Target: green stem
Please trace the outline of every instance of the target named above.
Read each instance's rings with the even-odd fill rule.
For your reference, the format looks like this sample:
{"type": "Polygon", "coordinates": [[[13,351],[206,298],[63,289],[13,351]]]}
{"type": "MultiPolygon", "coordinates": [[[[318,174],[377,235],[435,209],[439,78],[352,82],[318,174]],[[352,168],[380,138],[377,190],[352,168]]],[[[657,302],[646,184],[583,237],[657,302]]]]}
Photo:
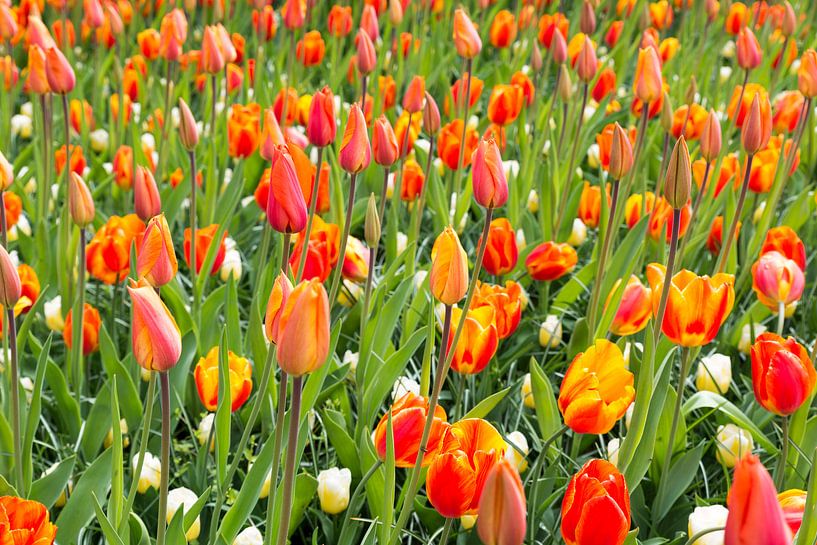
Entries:
{"type": "MultiPolygon", "coordinates": [[[[611,206],[608,215],[608,220],[605,232],[601,251],[597,261],[597,269],[594,281],[588,314],[588,329],[592,334],[595,330],[595,322],[600,294],[602,279],[612,237],[612,230],[616,227],[613,223],[618,201],[620,184],[619,180],[614,180],[612,189],[611,206]]],[[[602,194],[605,192],[602,187],[602,194]]]]}
{"type": "Polygon", "coordinates": [[[12,426],[14,446],[14,463],[17,489],[22,492],[24,488],[22,452],[22,445],[20,423],[19,374],[17,348],[17,329],[14,315],[14,311],[11,307],[7,309],[7,320],[9,333],[9,337],[11,378],[11,408],[12,426]]]}
{"type": "Polygon", "coordinates": [[[528,479],[532,477],[531,488],[531,500],[528,506],[529,514],[528,512],[529,530],[530,534],[529,539],[530,543],[534,544],[535,533],[538,526],[533,522],[537,520],[534,516],[537,502],[538,489],[536,485],[541,467],[542,462],[547,456],[547,452],[552,444],[570,428],[564,425],[548,438],[544,443],[525,482],[527,484],[528,479]]]}
{"type": "Polygon", "coordinates": [[[723,242],[715,268],[715,272],[719,273],[723,272],[726,266],[733,241],[735,237],[742,210],[744,205],[748,188],[754,153],[748,154],[744,178],[742,185],[741,190],[734,217],[731,223],[727,238],[723,242]]]}
{"type": "MultiPolygon", "coordinates": [[[[465,93],[462,97],[464,104],[463,126],[462,126],[460,147],[458,157],[454,178],[454,183],[453,188],[458,196],[461,192],[460,182],[463,168],[462,164],[465,147],[465,143],[467,131],[468,116],[470,105],[470,95],[473,63],[473,59],[467,59],[465,72],[467,76],[466,88],[465,93]]],[[[445,198],[450,199],[450,193],[445,198]]],[[[462,90],[460,85],[460,92],[462,90]]]]}
{"type": "Polygon", "coordinates": [[[303,243],[296,276],[295,279],[297,283],[301,280],[305,266],[308,245],[311,235],[314,218],[316,212],[319,189],[321,167],[324,148],[318,146],[317,168],[312,188],[308,217],[306,226],[302,239],[303,243]]]}
{"type": "MultiPolygon", "coordinates": [[[[334,303],[336,298],[342,275],[342,266],[345,255],[348,239],[351,227],[352,215],[354,204],[355,193],[357,173],[351,173],[350,187],[343,233],[340,242],[340,246],[338,256],[339,261],[335,269],[329,299],[330,310],[334,303]]],[[[302,250],[305,254],[306,247],[302,250]]]]}
{"type": "Polygon", "coordinates": [[[86,274],[85,267],[85,239],[86,233],[85,228],[80,228],[79,234],[78,259],[78,286],[75,303],[72,312],[72,344],[71,351],[72,373],[72,378],[74,382],[74,393],[78,408],[81,408],[81,397],[83,377],[83,332],[84,310],[84,298],[86,274]]]}
{"type": "Polygon", "coordinates": [[[653,332],[653,345],[656,349],[661,334],[669,292],[675,266],[679,234],[681,209],[673,209],[673,223],[668,261],[657,312],[655,318],[655,326],[653,332]]]}
{"type": "Polygon", "coordinates": [[[707,535],[718,532],[724,531],[726,527],[716,527],[712,528],[706,529],[693,535],[686,541],[685,545],[692,545],[698,542],[699,539],[707,535]]]}
{"type": "MultiPolygon", "coordinates": [[[[126,515],[130,513],[138,488],[138,484],[142,470],[150,432],[150,425],[152,420],[154,400],[156,387],[156,372],[150,371],[150,378],[147,393],[145,399],[145,411],[142,423],[142,430],[136,464],[133,470],[130,488],[123,511],[126,515]]],[[[122,521],[127,521],[128,517],[124,517],[122,521]]]]}
{"type": "Polygon", "coordinates": [[[349,542],[342,539],[348,531],[349,525],[354,514],[353,510],[357,500],[364,490],[367,483],[375,473],[382,465],[383,461],[378,459],[363,476],[353,492],[349,504],[349,506],[344,516],[344,519],[338,543],[347,543],[349,542]]]}
{"type": "Polygon", "coordinates": [[[382,229],[383,220],[386,208],[386,204],[388,188],[388,183],[390,172],[390,168],[384,165],[383,172],[383,179],[382,190],[381,194],[378,208],[380,224],[382,229]]]}
{"type": "Polygon", "coordinates": [[[288,376],[282,369],[279,385],[273,449],[273,460],[270,475],[270,492],[268,497],[266,517],[266,527],[267,531],[264,537],[264,545],[270,545],[272,536],[273,521],[277,496],[277,487],[281,458],[281,449],[285,416],[285,412],[287,392],[287,384],[288,376]]]}
{"type": "Polygon", "coordinates": [[[157,545],[164,545],[167,526],[166,516],[167,510],[167,500],[169,484],[170,446],[171,439],[170,434],[170,390],[169,377],[167,372],[160,372],[161,409],[162,413],[161,444],[161,474],[157,529],[157,545]]]}
{"type": "Polygon", "coordinates": [[[785,487],[785,474],[789,449],[789,416],[783,416],[781,424],[782,432],[782,443],[780,452],[780,456],[777,463],[775,484],[778,491],[782,491],[785,487]]]}
{"type": "Polygon", "coordinates": [[[192,306],[194,323],[198,323],[199,301],[197,282],[196,247],[197,213],[196,199],[197,191],[197,174],[195,152],[196,151],[192,150],[188,152],[190,167],[191,184],[189,210],[190,238],[190,265],[189,269],[191,283],[192,297],[192,306]]]}
{"type": "Polygon", "coordinates": [[[454,518],[446,518],[439,541],[438,540],[439,545],[446,545],[448,541],[452,526],[454,518]]]}
{"type": "Polygon", "coordinates": [[[589,84],[586,82],[583,88],[583,95],[581,105],[578,111],[578,117],[574,135],[574,139],[567,170],[564,184],[561,194],[553,234],[554,238],[558,237],[561,225],[565,214],[573,178],[575,174],[574,170],[577,156],[578,155],[579,139],[583,123],[584,111],[588,100],[589,84]]]}
{"type": "MultiPolygon", "coordinates": [[[[694,221],[697,217],[697,213],[707,190],[707,185],[712,165],[711,161],[707,161],[701,186],[696,197],[691,213],[689,221],[689,226],[695,226],[694,221]]],[[[681,242],[681,245],[678,254],[678,259],[679,263],[683,264],[683,259],[687,242],[691,237],[691,232],[689,236],[685,236],[681,242]]]]}
{"type": "Polygon", "coordinates": [[[290,519],[292,508],[292,498],[294,483],[296,461],[298,449],[298,441],[300,418],[302,376],[293,377],[293,388],[288,421],[289,429],[286,462],[283,479],[282,504],[278,530],[277,545],[286,545],[287,538],[289,533],[290,519]]]}

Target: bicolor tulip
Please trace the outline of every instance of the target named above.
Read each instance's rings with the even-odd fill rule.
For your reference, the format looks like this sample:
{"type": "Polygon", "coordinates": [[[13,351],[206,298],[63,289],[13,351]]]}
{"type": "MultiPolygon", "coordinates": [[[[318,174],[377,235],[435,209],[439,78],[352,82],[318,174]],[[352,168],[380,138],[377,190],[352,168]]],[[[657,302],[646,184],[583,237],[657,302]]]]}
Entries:
{"type": "MultiPolygon", "coordinates": [[[[196,230],[196,261],[195,265],[197,274],[200,274],[210,247],[215,241],[214,239],[219,228],[219,224],[213,224],[196,230]]],[[[210,273],[212,275],[216,274],[224,259],[226,250],[224,242],[227,235],[226,229],[222,234],[221,239],[217,242],[218,246],[210,273]]],[[[190,253],[191,233],[190,228],[185,228],[183,235],[183,247],[185,259],[189,268],[191,267],[190,258],[190,253]]]]}
{"type": "Polygon", "coordinates": [[[806,258],[805,247],[802,241],[794,230],[790,226],[782,225],[770,229],[767,233],[760,251],[761,255],[773,251],[775,251],[792,260],[797,264],[800,269],[805,270],[806,264],[806,258]]]}
{"type": "Polygon", "coordinates": [[[738,66],[746,70],[751,70],[758,67],[762,61],[762,52],[757,39],[751,29],[748,26],[741,29],[736,40],[736,49],[738,66]]]}
{"type": "Polygon", "coordinates": [[[287,148],[279,145],[273,152],[272,166],[269,173],[270,187],[266,211],[269,223],[276,231],[284,233],[296,233],[305,230],[308,217],[308,211],[293,160],[287,148]]]}
{"type": "Polygon", "coordinates": [[[217,74],[223,70],[227,62],[220,46],[220,40],[216,27],[208,25],[204,29],[202,40],[201,53],[201,69],[208,74],[217,74]]]}
{"type": "MultiPolygon", "coordinates": [[[[510,273],[516,266],[518,258],[518,247],[515,233],[508,218],[496,218],[491,221],[489,228],[485,252],[482,265],[488,273],[495,276],[501,276],[510,273]]],[[[482,244],[480,239],[478,246],[482,244]]]]}
{"type": "Polygon", "coordinates": [[[631,140],[627,132],[616,122],[613,131],[608,172],[615,179],[620,180],[624,178],[633,166],[633,152],[631,140]]]}
{"type": "Polygon", "coordinates": [[[525,303],[521,287],[517,282],[510,280],[503,286],[479,282],[477,284],[470,309],[474,310],[482,306],[491,306],[495,312],[493,322],[496,328],[500,340],[507,338],[514,332],[520,323],[522,310],[525,303]]]}
{"type": "MultiPolygon", "coordinates": [[[[200,359],[194,370],[194,378],[199,398],[206,409],[211,412],[216,410],[218,406],[219,380],[219,346],[214,346],[206,355],[200,359]]],[[[229,386],[224,390],[230,393],[231,411],[235,412],[246,402],[252,391],[252,366],[246,358],[238,356],[232,351],[227,351],[229,386]]]]}
{"type": "Polygon", "coordinates": [[[60,94],[66,94],[72,91],[76,84],[76,78],[74,72],[64,54],[56,47],[50,47],[46,53],[46,58],[45,71],[49,86],[52,92],[60,94]]]}
{"type": "Polygon", "coordinates": [[[477,203],[486,208],[495,208],[503,206],[508,200],[508,186],[499,149],[494,138],[480,140],[472,160],[472,181],[474,197],[477,203]]]}
{"type": "Polygon", "coordinates": [[[374,159],[377,164],[385,167],[389,167],[395,163],[399,156],[399,147],[397,138],[391,125],[385,115],[381,115],[375,120],[372,135],[372,148],[374,159]]]}
{"type": "Polygon", "coordinates": [[[0,305],[6,308],[13,308],[20,298],[22,293],[22,288],[20,278],[16,267],[10,255],[4,247],[0,244],[0,305]]]}
{"type": "MultiPolygon", "coordinates": [[[[631,275],[622,291],[621,298],[610,327],[611,332],[620,336],[632,335],[644,329],[652,316],[652,296],[650,288],[646,287],[637,276],[631,275]]],[[[622,280],[618,279],[614,285],[608,297],[605,308],[610,304],[614,294],[619,288],[622,280]]]]}
{"type": "Polygon", "coordinates": [[[433,97],[426,91],[425,94],[425,101],[423,110],[422,125],[425,131],[431,136],[437,135],[441,125],[441,118],[439,109],[437,104],[433,97]]]}
{"type": "Polygon", "coordinates": [[[373,72],[377,64],[377,60],[375,48],[372,40],[369,36],[363,29],[359,29],[355,40],[357,48],[357,67],[359,72],[363,75],[367,75],[373,72]]]}
{"type": "Polygon", "coordinates": [[[797,73],[798,77],[798,88],[803,95],[807,98],[814,98],[817,94],[817,52],[813,49],[809,49],[802,55],[797,73]]]}
{"type": "Polygon", "coordinates": [[[119,283],[125,279],[130,268],[130,255],[131,245],[135,244],[137,248],[141,245],[143,234],[146,228],[145,224],[134,213],[126,216],[110,216],[107,222],[96,231],[86,250],[86,267],[92,276],[107,284],[119,283]]]}
{"type": "Polygon", "coordinates": [[[486,305],[469,309],[466,315],[458,308],[453,309],[451,328],[447,341],[447,353],[451,350],[455,332],[458,327],[460,320],[465,319],[465,323],[455,348],[451,362],[451,367],[454,371],[464,374],[475,374],[481,372],[488,364],[495,354],[498,347],[498,332],[494,322],[495,312],[492,306],[486,305]]]}
{"type": "Polygon", "coordinates": [[[701,156],[707,161],[712,162],[719,156],[722,145],[722,136],[720,122],[714,110],[709,110],[701,132],[700,139],[700,146],[701,156]]]}
{"type": "Polygon", "coordinates": [[[403,99],[403,109],[411,114],[419,113],[423,110],[426,91],[425,90],[425,77],[416,75],[412,78],[405,92],[403,99]]]}
{"type": "Polygon", "coordinates": [[[161,213],[161,200],[155,179],[150,169],[140,165],[136,167],[134,179],[134,209],[137,214],[144,222],[155,216],[161,213]]]}
{"type": "Polygon", "coordinates": [[[480,140],[479,136],[474,128],[466,126],[463,132],[464,122],[461,118],[457,118],[442,127],[437,137],[437,148],[438,156],[450,170],[456,170],[461,167],[463,168],[468,167],[471,163],[472,156],[480,140]],[[458,160],[460,160],[460,148],[463,137],[464,135],[465,143],[460,163],[458,165],[458,160]]]}
{"type": "Polygon", "coordinates": [[[478,32],[474,24],[462,8],[457,8],[454,13],[453,28],[453,38],[456,50],[458,55],[466,59],[472,59],[478,55],[482,48],[482,42],[478,32]]]}
{"type": "Polygon", "coordinates": [[[504,9],[497,12],[491,25],[489,33],[491,44],[497,48],[506,48],[516,39],[517,29],[516,19],[513,13],[504,9]]]}
{"type": "Polygon", "coordinates": [[[499,84],[494,87],[489,98],[487,115],[490,121],[497,125],[503,126],[511,123],[517,119],[525,102],[524,94],[522,88],[516,85],[509,85],[499,84]]]}
{"type": "MultiPolygon", "coordinates": [[[[388,413],[383,415],[376,428],[373,438],[375,449],[379,458],[385,461],[387,449],[387,431],[389,415],[391,415],[393,436],[393,441],[396,467],[405,468],[410,468],[415,466],[425,423],[429,410],[429,405],[426,399],[411,392],[407,392],[393,403],[388,413]]],[[[423,467],[428,467],[440,451],[443,444],[443,438],[448,427],[446,412],[440,405],[436,405],[423,461],[423,467]]]]}
{"type": "Polygon", "coordinates": [[[561,533],[567,545],[622,545],[630,529],[631,517],[629,491],[623,476],[612,463],[597,458],[589,461],[573,476],[568,484],[561,507],[562,518],[561,525],[561,533]]]}
{"type": "Polygon", "coordinates": [[[68,203],[72,221],[79,227],[84,228],[92,222],[95,216],[95,206],[91,192],[81,176],[72,171],[69,178],[68,197],[68,203]]]}
{"type": "Polygon", "coordinates": [[[526,531],[526,501],[524,489],[516,467],[504,457],[493,465],[486,478],[479,504],[477,523],[477,532],[484,545],[522,545],[525,539],[526,531]]]}
{"type": "Polygon", "coordinates": [[[28,72],[26,86],[31,92],[41,95],[50,92],[50,87],[47,75],[46,66],[46,55],[43,49],[37,44],[31,44],[28,50],[28,72]]]}
{"type": "Polygon", "coordinates": [[[273,344],[277,344],[280,320],[287,299],[294,288],[288,276],[285,272],[281,272],[276,278],[267,303],[264,326],[267,339],[273,344]]]}
{"type": "Polygon", "coordinates": [[[298,377],[316,370],[326,362],[330,340],[328,295],[321,281],[315,279],[302,281],[290,292],[280,313],[277,324],[278,365],[289,375],[298,377]]]}
{"type": "Polygon", "coordinates": [[[598,61],[594,45],[588,36],[585,36],[575,61],[576,72],[580,80],[586,83],[591,82],[596,75],[598,68],[598,61]]]}
{"type": "Polygon", "coordinates": [[[636,97],[640,99],[644,104],[649,104],[655,101],[663,95],[663,85],[661,71],[661,64],[655,49],[651,47],[640,49],[638,56],[634,81],[633,86],[633,91],[636,97]]]}
{"type": "Polygon", "coordinates": [[[355,103],[351,107],[344,132],[338,158],[340,166],[346,171],[350,173],[358,173],[365,169],[369,165],[371,158],[371,150],[369,142],[368,131],[365,119],[359,104],[355,103]]]}
{"type": "Polygon", "coordinates": [[[468,287],[469,277],[467,257],[458,237],[452,227],[448,226],[437,238],[432,248],[431,255],[432,263],[429,276],[430,288],[435,298],[446,305],[455,305],[464,297],[468,287]]]}
{"type": "Polygon", "coordinates": [[[188,23],[184,13],[180,8],[175,8],[163,16],[160,28],[160,36],[159,55],[168,61],[177,61],[181,58],[183,51],[183,46],[187,37],[188,23]]]}
{"type": "Polygon", "coordinates": [[[198,143],[199,137],[198,130],[195,119],[189,107],[182,97],[179,100],[179,138],[185,148],[189,151],[193,150],[198,143]]]}
{"type": "Polygon", "coordinates": [[[132,349],[135,360],[142,367],[147,370],[166,372],[177,364],[181,353],[182,344],[180,332],[175,320],[154,289],[146,280],[142,279],[137,283],[131,279],[128,288],[132,304],[132,349]]]}
{"type": "Polygon", "coordinates": [[[790,489],[778,494],[778,501],[783,511],[786,522],[791,530],[792,534],[796,534],[799,530],[802,524],[805,513],[807,498],[807,492],[799,489],[790,489]]]}
{"type": "Polygon", "coordinates": [[[757,402],[767,410],[780,416],[786,416],[795,412],[811,395],[817,382],[817,373],[806,349],[791,337],[787,339],[775,334],[766,332],[759,335],[751,347],[752,383],[757,402]]]}
{"type": "Polygon", "coordinates": [[[137,257],[137,273],[140,278],[144,278],[150,285],[156,288],[168,283],[176,276],[178,265],[169,227],[164,214],[159,214],[150,219],[144,233],[137,257]]]}
{"type": "Polygon", "coordinates": [[[775,251],[770,251],[762,254],[752,267],[753,289],[757,295],[760,302],[773,311],[777,311],[780,304],[786,306],[800,299],[805,286],[805,276],[803,271],[796,262],[775,251]]]}
{"type": "Polygon", "coordinates": [[[528,255],[525,261],[525,265],[528,273],[534,280],[543,281],[553,281],[572,271],[578,262],[578,256],[574,248],[567,244],[548,241],[538,245],[528,255]]]}
{"type": "Polygon", "coordinates": [[[324,147],[334,142],[337,130],[335,117],[334,104],[334,96],[329,86],[323,88],[312,96],[306,130],[307,137],[312,145],[319,147],[324,147]]]}

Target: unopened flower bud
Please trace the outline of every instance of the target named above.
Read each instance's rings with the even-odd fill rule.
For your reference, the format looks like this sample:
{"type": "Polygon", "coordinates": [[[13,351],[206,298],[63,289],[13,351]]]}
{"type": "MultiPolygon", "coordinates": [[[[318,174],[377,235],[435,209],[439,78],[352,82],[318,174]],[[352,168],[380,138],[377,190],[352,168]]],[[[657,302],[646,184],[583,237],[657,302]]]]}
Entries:
{"type": "Polygon", "coordinates": [[[586,36],[576,61],[576,70],[580,79],[586,83],[592,81],[596,74],[598,66],[598,62],[594,45],[588,36],[586,36]]]}
{"type": "Polygon", "coordinates": [[[783,4],[784,8],[783,17],[781,28],[782,34],[787,37],[791,36],[795,33],[797,25],[797,16],[790,2],[787,0],[783,4]]]}
{"type": "Polygon", "coordinates": [[[676,143],[672,152],[667,169],[666,178],[666,199],[673,208],[679,209],[684,207],[689,199],[691,188],[691,169],[689,153],[685,138],[681,136],[676,143]]]}
{"type": "MultiPolygon", "coordinates": [[[[760,99],[761,101],[760,92],[754,96],[750,110],[743,124],[742,129],[741,138],[743,146],[746,152],[751,155],[759,151],[765,147],[770,139],[771,129],[771,123],[770,108],[767,104],[764,114],[761,110],[760,99]]],[[[767,102],[769,98],[764,98],[767,102]]]]}
{"type": "Polygon", "coordinates": [[[593,6],[588,0],[584,0],[580,14],[580,28],[581,32],[588,35],[592,35],[595,31],[596,27],[596,19],[593,6]]]}
{"type": "Polygon", "coordinates": [[[714,110],[710,110],[703,128],[700,139],[700,149],[702,157],[709,162],[714,161],[720,153],[722,144],[722,138],[720,122],[714,110]]]}
{"type": "Polygon", "coordinates": [[[198,143],[199,137],[195,119],[189,107],[185,101],[180,98],[179,103],[180,118],[179,121],[179,137],[183,145],[188,151],[192,151],[198,143]]]}
{"type": "Polygon", "coordinates": [[[365,239],[368,246],[374,249],[379,243],[381,235],[381,227],[378,215],[377,199],[375,197],[374,193],[371,193],[368,202],[365,218],[364,229],[365,239]]]}
{"type": "Polygon", "coordinates": [[[609,163],[609,173],[615,180],[620,180],[631,170],[633,163],[633,152],[631,142],[625,130],[617,123],[615,123],[609,163]]]}
{"type": "Polygon", "coordinates": [[[694,104],[696,100],[697,88],[697,83],[696,79],[694,75],[692,75],[688,86],[685,92],[685,103],[688,105],[694,104]]]}
{"type": "Polygon", "coordinates": [[[559,83],[557,91],[561,100],[566,103],[571,100],[573,92],[572,84],[569,72],[564,63],[560,67],[559,83]]]}
{"type": "Polygon", "coordinates": [[[435,136],[440,129],[441,121],[440,111],[436,102],[430,94],[426,90],[425,95],[425,104],[423,110],[423,120],[422,127],[430,136],[435,136]]]}
{"type": "Polygon", "coordinates": [[[21,296],[22,288],[20,278],[17,269],[10,255],[4,247],[0,244],[0,302],[6,309],[13,308],[21,296]]]}
{"type": "Polygon", "coordinates": [[[660,116],[660,122],[663,128],[667,133],[671,132],[673,121],[673,107],[670,99],[668,94],[664,92],[664,97],[662,106],[662,110],[660,116]]]}
{"type": "Polygon", "coordinates": [[[95,214],[95,207],[93,199],[89,189],[83,179],[76,172],[71,172],[69,179],[68,198],[69,209],[73,222],[79,227],[84,228],[93,221],[95,214]]]}

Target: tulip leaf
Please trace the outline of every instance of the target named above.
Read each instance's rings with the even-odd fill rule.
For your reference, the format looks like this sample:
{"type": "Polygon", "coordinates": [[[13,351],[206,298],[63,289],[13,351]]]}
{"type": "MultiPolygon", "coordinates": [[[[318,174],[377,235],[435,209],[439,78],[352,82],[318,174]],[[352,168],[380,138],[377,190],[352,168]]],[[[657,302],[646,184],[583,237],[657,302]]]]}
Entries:
{"type": "Polygon", "coordinates": [[[387,413],[386,438],[386,453],[384,467],[384,472],[385,482],[383,487],[384,497],[382,516],[382,523],[380,526],[380,543],[389,543],[394,515],[395,483],[395,452],[393,423],[391,410],[387,413]]]}
{"type": "Polygon", "coordinates": [[[659,488],[659,493],[656,497],[653,507],[652,516],[655,522],[662,520],[690,484],[697,474],[698,466],[703,456],[705,444],[701,443],[696,447],[685,452],[671,467],[667,476],[668,482],[663,488],[659,488]]]}
{"type": "Polygon", "coordinates": [[[497,392],[482,400],[467,413],[462,418],[485,418],[497,405],[503,401],[512,388],[509,387],[497,392]]]}
{"type": "Polygon", "coordinates": [[[75,464],[76,456],[69,456],[59,462],[51,472],[44,475],[32,483],[29,497],[45,505],[46,507],[51,508],[66,489],[67,484],[71,477],[75,464]]]}
{"type": "Polygon", "coordinates": [[[105,515],[97,497],[96,494],[92,493],[94,511],[97,520],[108,543],[112,545],[125,545],[113,526],[105,515]]]}
{"type": "MultiPolygon", "coordinates": [[[[176,511],[167,527],[166,534],[166,545],[187,545],[187,540],[185,534],[184,524],[185,516],[185,505],[180,505],[177,511],[176,511]]],[[[159,521],[160,524],[164,524],[164,521],[159,521]]]]}
{"type": "Polygon", "coordinates": [[[100,327],[99,342],[101,359],[107,375],[112,378],[116,377],[117,393],[123,410],[124,416],[129,428],[135,428],[140,422],[143,410],[138,391],[131,375],[119,359],[113,342],[104,325],[100,327]]]}
{"type": "Polygon", "coordinates": [[[52,335],[49,335],[38,358],[34,383],[28,410],[22,447],[23,469],[25,489],[30,491],[33,470],[32,465],[33,460],[32,455],[32,450],[34,439],[39,423],[41,415],[42,399],[42,394],[45,372],[51,347],[52,335]]]}
{"type": "Polygon", "coordinates": [[[218,372],[218,402],[215,417],[215,435],[216,465],[218,476],[219,493],[225,493],[230,484],[225,480],[228,467],[228,459],[230,446],[231,418],[231,403],[228,354],[226,336],[226,327],[222,331],[219,347],[218,372]]]}
{"type": "Polygon", "coordinates": [[[720,395],[706,391],[700,391],[692,395],[683,405],[683,413],[688,414],[693,411],[704,408],[715,409],[727,416],[733,423],[749,431],[757,442],[766,450],[771,453],[778,453],[778,447],[763,434],[763,432],[739,409],[733,404],[720,395]]]}
{"type": "Polygon", "coordinates": [[[544,372],[535,360],[531,358],[530,367],[532,392],[534,399],[536,416],[539,426],[540,434],[543,441],[552,436],[561,428],[562,424],[561,416],[551,384],[544,372]]]}
{"type": "Polygon", "coordinates": [[[795,545],[813,545],[817,540],[817,449],[815,449],[811,459],[811,468],[807,494],[806,504],[803,513],[802,524],[795,541],[795,545]]]}
{"type": "Polygon", "coordinates": [[[360,477],[361,473],[358,451],[354,441],[347,431],[344,417],[340,412],[330,409],[325,409],[322,413],[322,422],[327,434],[328,439],[335,451],[342,466],[350,469],[354,477],[360,477]]]}
{"type": "MultiPolygon", "coordinates": [[[[62,370],[53,361],[49,360],[46,370],[46,376],[45,380],[53,396],[56,407],[53,407],[53,414],[59,423],[61,424],[60,429],[66,433],[73,439],[77,438],[81,425],[81,419],[78,405],[68,388],[66,380],[62,370]]],[[[41,349],[32,335],[30,335],[32,349],[37,355],[41,349]]]]}
{"type": "Polygon", "coordinates": [[[221,310],[226,300],[225,294],[228,285],[224,284],[213,290],[205,300],[201,309],[201,315],[208,318],[200,322],[199,338],[199,353],[206,354],[213,347],[217,345],[219,341],[219,337],[221,333],[219,321],[216,317],[221,316],[221,310]]]}
{"type": "Polygon", "coordinates": [[[114,527],[118,527],[121,519],[122,502],[124,493],[123,470],[123,454],[122,435],[120,425],[120,421],[119,402],[117,392],[117,378],[115,375],[111,378],[112,384],[110,389],[111,401],[111,428],[110,432],[112,437],[111,494],[108,506],[108,517],[110,522],[114,527]]]}
{"type": "Polygon", "coordinates": [[[94,515],[94,504],[87,499],[93,494],[98,497],[104,497],[110,488],[112,449],[107,449],[88,466],[80,478],[55,523],[59,529],[60,537],[60,543],[76,543],[80,531],[85,528],[94,515]]]}

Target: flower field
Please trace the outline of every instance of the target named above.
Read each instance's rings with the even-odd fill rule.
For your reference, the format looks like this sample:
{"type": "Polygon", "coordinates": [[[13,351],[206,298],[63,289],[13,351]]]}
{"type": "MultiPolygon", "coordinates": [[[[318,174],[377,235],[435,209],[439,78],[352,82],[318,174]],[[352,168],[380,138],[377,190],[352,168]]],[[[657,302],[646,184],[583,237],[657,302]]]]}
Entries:
{"type": "Polygon", "coordinates": [[[817,244],[817,3],[807,1],[617,0],[0,0],[0,545],[421,545],[815,545],[817,541],[817,274],[813,258],[817,244]]]}

